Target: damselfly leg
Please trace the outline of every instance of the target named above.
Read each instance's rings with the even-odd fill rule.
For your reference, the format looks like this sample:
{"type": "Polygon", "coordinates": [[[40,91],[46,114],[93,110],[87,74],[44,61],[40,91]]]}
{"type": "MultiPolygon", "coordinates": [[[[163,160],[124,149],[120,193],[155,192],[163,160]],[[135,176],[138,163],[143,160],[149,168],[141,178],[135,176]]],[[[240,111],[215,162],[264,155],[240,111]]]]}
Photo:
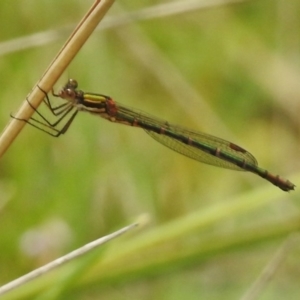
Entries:
{"type": "MultiPolygon", "coordinates": [[[[52,122],[48,119],[37,109],[33,106],[27,98],[26,99],[28,104],[37,114],[42,120],[35,119],[37,118],[31,117],[29,120],[25,119],[17,118],[11,114],[11,117],[18,120],[23,121],[40,130],[54,137],[57,137],[63,134],[67,131],[78,112],[77,108],[73,106],[69,101],[55,107],[51,102],[48,95],[42,88],[38,86],[38,87],[45,95],[43,102],[50,111],[52,115],[56,117],[56,121],[52,122]],[[62,121],[66,121],[63,123],[62,121]]],[[[57,97],[57,95],[52,91],[52,95],[57,97]]]]}

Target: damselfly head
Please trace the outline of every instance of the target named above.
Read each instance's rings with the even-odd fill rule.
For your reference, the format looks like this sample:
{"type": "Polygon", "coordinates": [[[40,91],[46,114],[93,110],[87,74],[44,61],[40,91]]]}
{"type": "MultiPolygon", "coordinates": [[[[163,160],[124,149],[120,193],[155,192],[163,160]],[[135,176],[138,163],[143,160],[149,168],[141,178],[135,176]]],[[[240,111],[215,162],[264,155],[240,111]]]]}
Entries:
{"type": "Polygon", "coordinates": [[[71,89],[75,90],[78,86],[78,82],[77,81],[73,79],[69,79],[67,83],[64,87],[64,89],[71,89]]]}
{"type": "Polygon", "coordinates": [[[65,86],[55,95],[70,102],[75,103],[77,102],[77,98],[81,95],[82,92],[75,89],[79,86],[78,85],[77,81],[73,79],[69,79],[65,86]]]}

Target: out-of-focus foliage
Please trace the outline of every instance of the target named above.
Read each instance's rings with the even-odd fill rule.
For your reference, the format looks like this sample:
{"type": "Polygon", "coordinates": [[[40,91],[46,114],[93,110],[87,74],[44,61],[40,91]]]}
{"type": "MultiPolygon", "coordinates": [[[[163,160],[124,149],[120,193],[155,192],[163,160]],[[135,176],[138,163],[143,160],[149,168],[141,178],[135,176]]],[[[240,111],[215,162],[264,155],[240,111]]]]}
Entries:
{"type": "MultiPolygon", "coordinates": [[[[84,281],[78,280],[71,288],[65,287],[69,299],[184,299],[235,299],[244,294],[283,242],[284,235],[278,240],[259,239],[260,231],[282,221],[283,228],[298,212],[298,191],[286,194],[253,174],[226,170],[204,165],[173,152],[154,141],[143,130],[111,123],[83,113],[78,116],[65,136],[55,139],[27,125],[0,161],[0,285],[8,282],[100,236],[104,235],[145,215],[150,219],[149,230],[153,230],[155,239],[161,230],[169,234],[165,227],[174,223],[174,232],[180,232],[183,223],[175,223],[202,211],[216,210],[216,215],[223,213],[225,217],[209,223],[202,230],[199,224],[175,242],[163,246],[158,244],[146,259],[158,258],[161,263],[122,274],[122,265],[127,259],[121,260],[120,268],[107,277],[98,269],[84,281]],[[234,198],[237,202],[248,199],[242,213],[224,212],[224,202],[234,198]],[[233,238],[236,233],[241,241],[213,250],[220,234],[233,238]],[[266,205],[251,210],[251,198],[255,202],[261,189],[268,191],[266,205]],[[241,243],[243,228],[254,238],[247,243],[241,243]],[[204,246],[200,244],[202,239],[210,242],[204,246]],[[211,250],[201,252],[201,246],[211,250]]],[[[135,21],[95,32],[72,63],[68,71],[56,86],[56,91],[69,78],[77,78],[82,90],[106,94],[121,103],[145,111],[174,123],[212,134],[234,142],[253,153],[262,167],[291,180],[297,185],[299,167],[300,39],[300,2],[296,0],[260,0],[188,10],[181,13],[135,21]]],[[[26,1],[16,0],[0,2],[0,54],[4,43],[11,40],[53,30],[61,30],[64,26],[76,24],[88,8],[87,1],[26,1]]],[[[63,34],[61,38],[41,46],[34,46],[0,55],[1,86],[0,93],[0,124],[3,128],[24,99],[62,45],[68,34],[63,34]]],[[[293,247],[270,285],[266,287],[262,299],[282,299],[289,290],[289,299],[297,299],[299,288],[299,241],[293,247]]],[[[162,4],[161,0],[131,1],[121,0],[113,7],[107,16],[116,20],[127,13],[162,4]]],[[[141,230],[134,236],[123,237],[118,246],[122,251],[122,242],[147,235],[147,230],[141,230]]],[[[141,259],[146,251],[142,246],[135,254],[141,259]]],[[[46,290],[56,284],[53,277],[46,290]]],[[[181,1],[186,4],[185,10],[191,1],[181,1]]],[[[82,275],[91,271],[87,267],[82,275]]],[[[104,254],[109,255],[109,246],[104,254]]]]}

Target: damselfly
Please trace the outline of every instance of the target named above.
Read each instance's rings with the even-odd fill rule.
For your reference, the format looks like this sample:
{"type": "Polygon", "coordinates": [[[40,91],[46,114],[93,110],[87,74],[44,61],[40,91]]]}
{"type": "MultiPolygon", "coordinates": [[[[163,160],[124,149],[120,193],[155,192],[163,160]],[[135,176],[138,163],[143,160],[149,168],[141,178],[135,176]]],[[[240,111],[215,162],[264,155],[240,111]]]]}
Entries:
{"type": "Polygon", "coordinates": [[[57,137],[66,132],[79,111],[85,111],[102,117],[112,122],[143,128],[148,134],[159,142],[175,151],[195,160],[208,164],[234,170],[247,171],[254,173],[267,180],[284,191],[294,190],[295,185],[289,181],[271,173],[264,169],[260,168],[254,156],[244,149],[235,144],[219,138],[203,133],[198,132],[174,125],[146,114],[126,107],[116,102],[108,96],[92,93],[86,93],[77,89],[78,85],[77,80],[69,79],[66,85],[56,95],[52,90],[52,94],[67,101],[56,107],[52,106],[47,93],[44,101],[51,111],[57,118],[56,123],[50,123],[42,114],[36,111],[44,121],[42,121],[32,118],[29,120],[22,120],[42,130],[53,136],[57,137]],[[63,124],[62,120],[66,120],[63,124]]]}

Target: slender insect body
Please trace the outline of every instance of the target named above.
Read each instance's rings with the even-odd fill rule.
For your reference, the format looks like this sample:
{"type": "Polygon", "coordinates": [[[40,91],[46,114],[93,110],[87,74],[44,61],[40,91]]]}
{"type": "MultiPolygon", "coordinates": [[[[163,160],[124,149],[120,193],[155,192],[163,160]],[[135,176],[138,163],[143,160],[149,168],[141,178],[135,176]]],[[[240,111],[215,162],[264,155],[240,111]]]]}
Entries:
{"type": "Polygon", "coordinates": [[[51,123],[37,111],[40,116],[46,123],[43,123],[32,118],[31,121],[23,120],[37,128],[42,130],[53,136],[57,137],[61,134],[65,133],[76,116],[78,111],[85,111],[113,122],[136,127],[141,127],[152,137],[159,142],[173,150],[195,160],[208,164],[234,170],[247,171],[254,173],[267,180],[284,191],[294,190],[295,186],[293,183],[269,172],[259,167],[255,158],[249,152],[237,145],[217,137],[187,129],[176,125],[172,125],[167,122],[118,104],[111,98],[102,94],[86,93],[80,90],[77,90],[78,84],[76,80],[70,79],[58,94],[53,93],[54,96],[59,97],[69,102],[53,108],[47,95],[45,101],[46,104],[52,112],[58,119],[55,123],[51,123]],[[65,117],[70,114],[71,115],[61,129],[56,128],[65,117]],[[36,123],[46,127],[48,130],[40,128],[36,123]],[[54,133],[49,132],[51,129],[54,133]]]}

